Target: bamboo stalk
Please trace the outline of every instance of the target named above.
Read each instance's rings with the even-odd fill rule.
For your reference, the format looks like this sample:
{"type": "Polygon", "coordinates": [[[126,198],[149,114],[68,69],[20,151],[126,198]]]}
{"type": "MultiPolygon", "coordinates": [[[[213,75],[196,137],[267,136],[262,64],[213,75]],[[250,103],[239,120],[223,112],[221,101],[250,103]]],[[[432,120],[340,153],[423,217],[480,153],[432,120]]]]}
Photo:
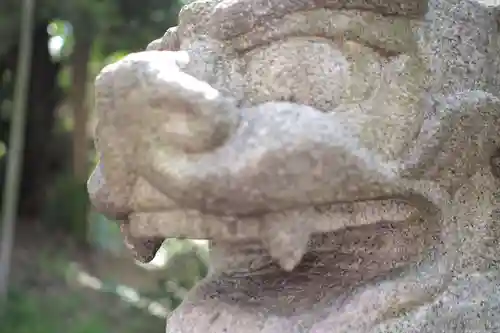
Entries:
{"type": "MultiPolygon", "coordinates": [[[[21,170],[25,136],[26,108],[30,78],[32,51],[33,44],[32,40],[34,21],[35,0],[23,0],[23,4],[20,23],[20,38],[17,68],[17,72],[14,95],[13,108],[7,157],[7,167],[3,194],[2,211],[2,216],[0,252],[0,305],[1,305],[7,300],[8,280],[10,272],[11,256],[14,243],[15,227],[15,223],[17,216],[21,170]]],[[[1,310],[4,306],[0,306],[1,310]]]]}

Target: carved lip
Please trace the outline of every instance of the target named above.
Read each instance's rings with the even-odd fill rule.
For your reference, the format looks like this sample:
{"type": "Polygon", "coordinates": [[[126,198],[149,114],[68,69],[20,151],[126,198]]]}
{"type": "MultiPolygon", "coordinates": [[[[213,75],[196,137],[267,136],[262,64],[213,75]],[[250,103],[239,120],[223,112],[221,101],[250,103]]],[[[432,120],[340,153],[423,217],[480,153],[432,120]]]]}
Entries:
{"type": "Polygon", "coordinates": [[[300,228],[308,234],[329,232],[353,226],[358,226],[372,224],[382,221],[404,221],[419,212],[418,208],[401,199],[381,199],[375,200],[358,201],[350,203],[338,203],[292,209],[268,213],[257,216],[221,216],[203,213],[199,211],[190,209],[178,209],[166,211],[136,212],[130,213],[125,223],[128,224],[130,234],[135,237],[145,238],[156,237],[174,238],[213,239],[235,241],[266,238],[270,230],[280,226],[279,230],[284,232],[288,229],[300,228]]]}

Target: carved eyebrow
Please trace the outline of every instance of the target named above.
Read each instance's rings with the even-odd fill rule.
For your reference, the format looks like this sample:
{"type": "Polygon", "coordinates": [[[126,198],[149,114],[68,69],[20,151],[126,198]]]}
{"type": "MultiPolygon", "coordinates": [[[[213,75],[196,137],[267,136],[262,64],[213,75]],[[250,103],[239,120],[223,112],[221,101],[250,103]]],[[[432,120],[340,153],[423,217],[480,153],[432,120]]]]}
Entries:
{"type": "Polygon", "coordinates": [[[218,40],[226,40],[251,31],[255,26],[265,24],[265,22],[274,19],[278,19],[295,12],[304,11],[323,8],[328,9],[354,9],[372,11],[385,15],[396,15],[412,17],[419,17],[424,15],[427,10],[427,0],[223,0],[214,7],[209,23],[209,33],[218,40]]]}
{"type": "Polygon", "coordinates": [[[361,12],[345,10],[335,10],[322,9],[313,11],[293,13],[281,19],[274,19],[272,24],[257,26],[250,32],[231,38],[231,45],[237,52],[245,53],[257,47],[271,43],[284,38],[305,36],[356,41],[370,47],[384,56],[417,51],[413,29],[418,23],[404,16],[383,16],[379,14],[367,11],[361,12]]]}

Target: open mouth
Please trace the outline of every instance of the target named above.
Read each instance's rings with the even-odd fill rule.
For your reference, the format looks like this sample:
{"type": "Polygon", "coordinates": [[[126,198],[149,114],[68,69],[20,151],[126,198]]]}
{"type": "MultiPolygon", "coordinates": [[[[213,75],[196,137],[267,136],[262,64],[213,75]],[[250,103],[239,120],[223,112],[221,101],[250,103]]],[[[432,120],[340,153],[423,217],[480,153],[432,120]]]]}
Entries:
{"type": "Polygon", "coordinates": [[[406,221],[421,212],[408,202],[398,199],[381,199],[344,203],[330,204],[298,209],[292,209],[255,216],[238,217],[234,216],[221,216],[206,214],[196,210],[176,209],[167,211],[149,212],[135,212],[130,214],[126,221],[122,221],[121,227],[129,246],[140,261],[151,261],[162,242],[166,238],[211,239],[225,242],[234,243],[253,241],[261,241],[273,259],[277,261],[283,269],[290,271],[295,267],[305,254],[310,237],[315,234],[332,232],[350,227],[357,227],[378,223],[382,221],[396,223],[406,221]]]}

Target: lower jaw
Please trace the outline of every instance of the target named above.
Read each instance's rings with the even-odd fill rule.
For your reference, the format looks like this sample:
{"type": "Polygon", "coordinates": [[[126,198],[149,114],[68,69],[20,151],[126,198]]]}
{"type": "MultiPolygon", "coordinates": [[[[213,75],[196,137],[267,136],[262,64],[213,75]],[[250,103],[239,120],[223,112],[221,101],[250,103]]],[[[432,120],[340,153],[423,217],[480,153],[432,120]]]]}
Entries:
{"type": "Polygon", "coordinates": [[[438,248],[440,236],[440,227],[432,221],[426,221],[420,216],[416,214],[405,220],[383,220],[367,225],[351,226],[333,231],[311,234],[307,242],[303,257],[292,270],[288,271],[279,266],[279,262],[272,256],[266,243],[258,239],[240,241],[214,240],[211,244],[211,259],[212,271],[230,278],[265,276],[267,278],[288,279],[296,274],[315,276],[331,276],[333,272],[342,271],[344,275],[351,275],[350,280],[356,280],[351,277],[363,271],[364,277],[382,275],[395,268],[403,266],[409,263],[419,261],[428,253],[427,249],[438,248]]]}
{"type": "Polygon", "coordinates": [[[380,222],[369,226],[351,227],[333,232],[313,235],[308,245],[308,250],[299,264],[289,273],[276,265],[259,242],[213,242],[211,253],[212,270],[210,275],[192,291],[182,306],[174,314],[167,325],[176,333],[175,327],[185,327],[178,332],[217,332],[225,332],[224,327],[238,327],[242,333],[285,331],[289,332],[314,331],[324,322],[324,332],[329,332],[334,326],[336,332],[367,332],[366,328],[397,317],[399,308],[410,311],[439,293],[445,281],[427,255],[439,240],[436,236],[439,232],[437,226],[427,225],[420,220],[409,220],[401,222],[380,222]],[[278,322],[287,330],[262,330],[258,328],[278,322]],[[415,270],[424,272],[425,282],[418,279],[415,270]],[[189,323],[196,326],[188,330],[189,323]]]}

